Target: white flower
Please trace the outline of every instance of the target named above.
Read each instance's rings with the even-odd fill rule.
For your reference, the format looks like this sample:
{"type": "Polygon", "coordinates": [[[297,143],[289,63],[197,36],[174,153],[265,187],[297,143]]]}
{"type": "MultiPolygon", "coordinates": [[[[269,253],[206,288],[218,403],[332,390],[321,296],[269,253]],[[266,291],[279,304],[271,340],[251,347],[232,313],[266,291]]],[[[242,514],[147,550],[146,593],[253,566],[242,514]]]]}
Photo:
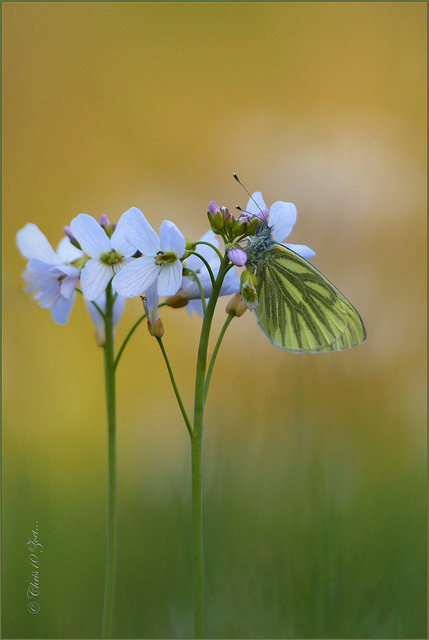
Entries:
{"type": "Polygon", "coordinates": [[[26,283],[24,287],[24,292],[33,294],[33,299],[39,300],[39,306],[43,308],[50,308],[52,317],[56,323],[63,324],[67,321],[74,302],[76,285],[81,271],[71,263],[82,257],[83,253],[71,244],[69,238],[65,237],[61,240],[55,252],[44,235],[35,224],[28,223],[18,231],[16,237],[17,245],[22,254],[29,260],[27,267],[22,276],[26,283]]]}
{"type": "MultiPolygon", "coordinates": [[[[187,276],[183,276],[179,291],[177,293],[176,300],[166,301],[172,306],[187,306],[188,313],[192,316],[194,311],[203,317],[203,307],[199,288],[192,274],[187,276]]],[[[183,266],[195,272],[201,284],[206,302],[207,304],[212,290],[212,282],[207,268],[203,261],[196,255],[192,254],[184,261],[183,266]]],[[[195,251],[205,258],[211,269],[215,278],[217,277],[220,265],[220,260],[216,252],[210,247],[204,244],[197,244],[195,251]]],[[[227,273],[223,282],[219,296],[228,295],[239,291],[239,281],[236,273],[234,269],[230,269],[227,273]]],[[[218,248],[218,241],[213,231],[209,231],[199,239],[200,241],[207,242],[218,248]]]]}
{"type": "Polygon", "coordinates": [[[83,295],[86,300],[95,300],[104,292],[113,275],[119,271],[123,266],[131,260],[136,250],[125,238],[123,232],[128,212],[124,212],[110,238],[103,227],[92,217],[86,214],[80,214],[72,220],[70,225],[73,235],[77,240],[85,253],[90,257],[81,273],[81,286],[83,295]]]}
{"type": "MultiPolygon", "coordinates": [[[[85,300],[86,305],[95,327],[95,339],[98,346],[103,346],[105,343],[105,322],[103,317],[93,303],[94,302],[103,313],[105,313],[106,307],[106,295],[104,291],[97,299],[93,301],[85,300]]],[[[117,293],[113,303],[112,316],[113,327],[115,327],[121,316],[124,307],[125,299],[117,293]]]]}
{"type": "Polygon", "coordinates": [[[271,235],[274,241],[282,244],[304,258],[308,259],[314,256],[315,252],[305,245],[300,245],[285,243],[283,241],[290,233],[296,221],[296,208],[294,204],[280,201],[275,202],[268,210],[262,197],[261,192],[255,192],[252,196],[247,205],[245,213],[251,216],[255,216],[263,220],[268,217],[268,226],[271,230],[271,235]]]}
{"type": "Polygon", "coordinates": [[[114,278],[112,285],[117,292],[126,297],[134,297],[143,293],[153,284],[157,282],[157,294],[161,296],[174,295],[180,286],[182,277],[182,265],[180,259],[186,251],[186,241],[182,234],[175,224],[167,220],[161,224],[159,237],[139,209],[133,207],[128,212],[124,233],[128,241],[144,255],[127,264],[114,278]]]}

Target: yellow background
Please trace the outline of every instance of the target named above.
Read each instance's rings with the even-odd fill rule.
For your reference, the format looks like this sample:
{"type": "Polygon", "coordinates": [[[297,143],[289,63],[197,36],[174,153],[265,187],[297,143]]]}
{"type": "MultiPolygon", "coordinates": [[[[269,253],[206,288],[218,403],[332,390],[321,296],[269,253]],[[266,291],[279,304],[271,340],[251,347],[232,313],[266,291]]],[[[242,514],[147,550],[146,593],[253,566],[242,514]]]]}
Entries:
{"type": "MultiPolygon", "coordinates": [[[[82,212],[115,220],[132,205],[141,209],[157,231],[164,218],[175,222],[187,238],[195,240],[207,230],[206,208],[211,199],[230,208],[247,203],[247,196],[231,176],[236,171],[250,191],[261,190],[268,206],[278,199],[294,202],[299,214],[289,241],[306,244],[317,252],[312,261],[353,303],[365,319],[368,343],[349,352],[314,356],[289,354],[273,348],[259,330],[251,312],[232,322],[219,355],[206,410],[204,457],[208,634],[219,637],[424,637],[425,612],[426,306],[426,2],[4,2],[3,9],[3,376],[4,633],[9,637],[96,637],[100,632],[103,581],[106,451],[102,351],[95,346],[89,315],[79,297],[67,325],[59,326],[21,290],[25,261],[15,246],[15,232],[29,221],[38,225],[55,248],[71,218],[82,212]],[[24,543],[37,519],[45,543],[41,612],[34,617],[27,613],[26,590],[30,574],[24,543]]],[[[118,371],[119,530],[117,601],[114,617],[116,637],[185,637],[191,633],[190,567],[189,444],[157,344],[142,325],[128,346],[118,371]]],[[[165,344],[187,407],[192,409],[192,387],[200,321],[182,310],[164,310],[165,344]]],[[[129,301],[116,333],[119,344],[142,311],[139,301],[129,301]]],[[[214,326],[217,332],[225,318],[222,299],[214,326]]]]}

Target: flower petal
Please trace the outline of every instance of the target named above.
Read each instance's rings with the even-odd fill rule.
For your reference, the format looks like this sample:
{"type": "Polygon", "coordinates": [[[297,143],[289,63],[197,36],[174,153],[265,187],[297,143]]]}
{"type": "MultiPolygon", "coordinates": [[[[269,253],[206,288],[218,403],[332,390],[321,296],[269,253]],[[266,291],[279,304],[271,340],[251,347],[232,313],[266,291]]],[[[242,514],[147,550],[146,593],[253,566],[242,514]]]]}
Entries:
{"type": "Polygon", "coordinates": [[[282,245],[290,249],[302,257],[307,260],[311,258],[315,255],[315,252],[305,245],[301,245],[284,243],[282,245]]]}
{"type": "MultiPolygon", "coordinates": [[[[127,257],[129,258],[123,258],[122,261],[117,263],[113,265],[113,269],[115,273],[118,273],[125,265],[134,260],[134,258],[133,258],[127,257]]],[[[153,257],[150,258],[153,260],[153,257]]]]}
{"type": "Polygon", "coordinates": [[[182,263],[177,259],[175,262],[161,267],[158,282],[158,294],[161,296],[167,296],[175,294],[181,286],[182,278],[182,263]]]}
{"type": "Polygon", "coordinates": [[[56,265],[50,269],[51,273],[56,273],[60,274],[63,273],[68,276],[77,280],[79,278],[80,270],[75,267],[68,265],[63,264],[60,264],[56,265]]]}
{"type": "Polygon", "coordinates": [[[28,259],[36,259],[53,265],[59,261],[57,256],[44,234],[39,229],[36,225],[29,223],[16,233],[16,240],[18,248],[23,255],[28,259]]]}
{"type": "Polygon", "coordinates": [[[296,221],[296,216],[297,214],[295,204],[278,201],[273,204],[270,208],[268,225],[271,229],[273,238],[278,242],[282,242],[290,233],[296,221]]]}
{"type": "MultiPolygon", "coordinates": [[[[208,261],[212,270],[220,265],[220,260],[216,252],[210,247],[204,244],[197,244],[195,251],[208,261]]],[[[206,266],[198,256],[191,254],[183,264],[190,269],[199,273],[203,273],[209,275],[206,266]]],[[[209,231],[201,237],[199,241],[208,242],[218,248],[219,243],[213,231],[209,231]]]]}
{"type": "Polygon", "coordinates": [[[69,299],[75,290],[79,275],[79,273],[74,277],[67,276],[61,281],[60,288],[61,296],[67,299],[69,299]]]}
{"type": "Polygon", "coordinates": [[[26,269],[21,275],[25,283],[22,290],[26,293],[33,294],[33,299],[37,299],[36,295],[37,296],[41,294],[42,290],[42,285],[38,276],[32,270],[26,269]]]}
{"type": "MultiPolygon", "coordinates": [[[[189,301],[186,308],[190,316],[192,317],[194,311],[203,318],[204,318],[204,313],[201,299],[195,299],[189,301]]],[[[206,305],[208,302],[208,297],[206,300],[206,305]]]]}
{"type": "Polygon", "coordinates": [[[37,259],[31,259],[27,264],[27,269],[35,274],[40,275],[44,277],[48,277],[53,278],[52,271],[56,272],[58,265],[52,265],[52,263],[48,263],[37,259]]]}
{"type": "Polygon", "coordinates": [[[122,314],[124,308],[125,302],[125,298],[122,296],[118,294],[115,299],[114,302],[112,313],[112,319],[114,328],[115,327],[119,320],[122,314]]]}
{"type": "Polygon", "coordinates": [[[84,252],[89,256],[93,258],[97,257],[101,254],[109,251],[111,246],[109,237],[106,234],[104,230],[96,220],[87,214],[80,214],[71,221],[70,225],[73,235],[78,241],[84,252]]]}
{"type": "MultiPolygon", "coordinates": [[[[179,258],[181,258],[185,252],[186,246],[186,242],[184,236],[175,224],[167,220],[166,220],[161,224],[160,231],[160,247],[161,251],[174,253],[179,258]]],[[[168,294],[160,294],[163,295],[170,295],[168,294]]]]}
{"type": "Polygon", "coordinates": [[[257,216],[260,216],[261,212],[267,209],[264,201],[261,192],[255,192],[249,200],[246,209],[246,213],[257,216]]]}
{"type": "MultiPolygon", "coordinates": [[[[223,282],[219,295],[221,296],[239,292],[240,288],[240,282],[237,276],[235,269],[230,269],[227,273],[223,282]]],[[[217,275],[215,272],[215,278],[217,275]]]]}
{"type": "Polygon", "coordinates": [[[116,227],[116,228],[111,237],[111,247],[121,254],[123,256],[128,258],[132,256],[136,251],[136,247],[130,244],[126,238],[125,234],[127,229],[127,217],[125,212],[120,218],[116,227]]]}
{"type": "Polygon", "coordinates": [[[69,238],[67,236],[62,238],[57,247],[57,255],[60,262],[72,262],[77,259],[83,256],[83,252],[76,247],[71,243],[69,238]]]}
{"type": "Polygon", "coordinates": [[[115,276],[112,282],[113,289],[121,295],[127,297],[134,297],[140,295],[147,290],[147,288],[157,280],[159,272],[161,268],[155,264],[154,258],[150,256],[143,256],[132,261],[125,265],[115,276]]]}
{"type": "Polygon", "coordinates": [[[55,280],[48,281],[44,283],[42,292],[36,297],[39,301],[39,306],[42,308],[50,308],[56,303],[60,296],[60,288],[58,280],[54,279],[55,280]]]}
{"type": "Polygon", "coordinates": [[[54,321],[59,324],[65,324],[67,321],[74,303],[75,295],[74,293],[69,299],[62,298],[61,296],[51,309],[51,315],[54,321]]]}
{"type": "Polygon", "coordinates": [[[158,312],[159,297],[157,289],[157,283],[156,281],[146,289],[145,293],[145,297],[143,301],[144,308],[148,319],[154,328],[159,317],[158,312]]]}
{"type": "Polygon", "coordinates": [[[87,300],[94,300],[100,296],[106,288],[113,274],[111,266],[106,265],[95,259],[90,259],[82,270],[80,276],[81,286],[83,297],[87,300]]]}
{"type": "Polygon", "coordinates": [[[160,248],[160,244],[158,236],[149,223],[141,211],[135,207],[132,207],[121,216],[120,223],[123,228],[123,232],[129,244],[136,248],[144,254],[150,256],[156,255],[160,248]]]}

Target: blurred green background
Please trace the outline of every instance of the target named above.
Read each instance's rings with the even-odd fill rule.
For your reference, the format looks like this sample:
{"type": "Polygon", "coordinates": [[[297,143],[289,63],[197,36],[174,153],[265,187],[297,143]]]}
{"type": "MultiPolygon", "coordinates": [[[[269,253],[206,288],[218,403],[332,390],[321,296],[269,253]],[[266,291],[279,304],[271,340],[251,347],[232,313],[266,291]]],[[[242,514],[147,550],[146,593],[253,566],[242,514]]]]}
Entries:
{"type": "MultiPolygon", "coordinates": [[[[130,206],[139,206],[157,230],[163,219],[173,219],[187,238],[196,239],[207,230],[206,208],[211,199],[230,207],[247,205],[247,197],[231,176],[235,170],[251,191],[261,190],[268,204],[280,199],[296,203],[299,217],[289,241],[307,244],[317,252],[313,262],[358,308],[367,326],[368,343],[351,351],[317,356],[288,354],[270,346],[250,312],[232,323],[220,352],[207,405],[204,448],[204,500],[207,637],[218,638],[426,638],[426,214],[426,3],[420,2],[65,2],[4,2],[3,13],[3,638],[91,638],[100,637],[104,578],[107,444],[104,401],[102,350],[95,346],[92,326],[82,300],[78,298],[67,326],[59,326],[21,290],[25,261],[15,247],[15,232],[29,221],[37,224],[55,247],[65,225],[80,212],[117,219],[130,206]],[[28,613],[26,591],[32,575],[26,543],[37,520],[44,550],[40,557],[40,613],[28,613]]],[[[190,469],[189,439],[169,383],[158,346],[142,324],[127,349],[118,371],[118,561],[113,636],[119,638],[163,638],[192,636],[190,469]]],[[[201,321],[182,310],[164,310],[165,343],[186,404],[191,410],[194,366],[201,321]]],[[[116,333],[119,344],[142,311],[139,301],[129,301],[116,333]]],[[[223,299],[214,324],[217,332],[225,318],[223,299]]]]}

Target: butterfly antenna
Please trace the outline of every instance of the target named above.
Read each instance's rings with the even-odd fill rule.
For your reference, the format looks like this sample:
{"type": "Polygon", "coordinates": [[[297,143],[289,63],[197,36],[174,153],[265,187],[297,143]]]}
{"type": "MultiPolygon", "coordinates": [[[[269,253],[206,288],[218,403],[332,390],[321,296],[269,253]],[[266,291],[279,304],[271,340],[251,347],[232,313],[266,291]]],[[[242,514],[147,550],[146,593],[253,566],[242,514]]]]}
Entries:
{"type": "MultiPolygon", "coordinates": [[[[233,173],[233,176],[237,182],[241,185],[249,196],[251,200],[252,200],[262,214],[262,210],[258,204],[252,196],[249,191],[241,181],[238,177],[236,173],[233,173]]],[[[237,206],[236,208],[242,211],[244,211],[237,206]]]]}

